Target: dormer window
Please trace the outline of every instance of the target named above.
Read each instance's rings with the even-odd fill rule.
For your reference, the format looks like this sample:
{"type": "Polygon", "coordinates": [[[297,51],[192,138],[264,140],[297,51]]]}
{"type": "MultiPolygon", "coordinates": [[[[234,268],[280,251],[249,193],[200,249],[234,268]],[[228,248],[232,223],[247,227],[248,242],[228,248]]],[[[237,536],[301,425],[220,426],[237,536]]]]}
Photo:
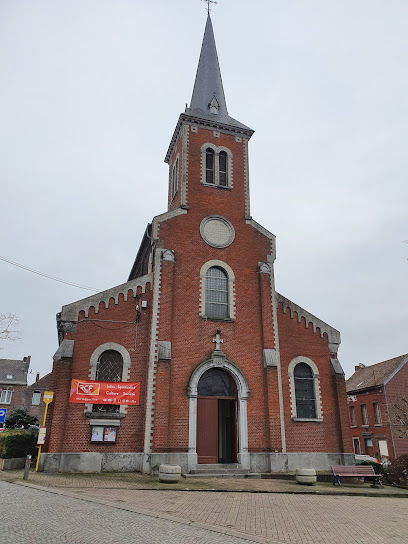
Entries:
{"type": "Polygon", "coordinates": [[[226,148],[222,147],[218,147],[213,144],[208,143],[203,145],[201,149],[202,153],[202,184],[209,185],[225,188],[232,188],[232,153],[226,148]]]}
{"type": "Polygon", "coordinates": [[[219,104],[215,96],[215,94],[209,104],[210,113],[215,114],[217,115],[219,111],[219,104]]]}

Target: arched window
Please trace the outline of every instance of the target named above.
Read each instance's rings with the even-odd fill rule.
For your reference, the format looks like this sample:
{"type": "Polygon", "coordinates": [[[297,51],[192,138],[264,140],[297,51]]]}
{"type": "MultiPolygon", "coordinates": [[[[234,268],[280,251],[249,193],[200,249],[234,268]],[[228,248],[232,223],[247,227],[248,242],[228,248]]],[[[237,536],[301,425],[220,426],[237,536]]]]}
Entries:
{"type": "Polygon", "coordinates": [[[171,200],[173,200],[178,190],[178,185],[179,165],[179,158],[177,157],[174,163],[172,171],[171,193],[171,200]]]}
{"type": "Polygon", "coordinates": [[[213,368],[206,371],[199,380],[197,391],[198,396],[236,397],[237,393],[235,382],[230,374],[221,368],[213,368]]]}
{"type": "Polygon", "coordinates": [[[296,412],[297,418],[314,419],[316,418],[316,406],[315,397],[314,378],[312,370],[309,365],[303,362],[300,362],[295,366],[294,371],[295,394],[296,400],[296,412]]]}
{"type": "Polygon", "coordinates": [[[226,272],[220,267],[210,267],[206,273],[205,292],[206,310],[205,312],[207,317],[214,318],[219,318],[221,319],[229,317],[228,304],[228,277],[226,272]]]}
{"type": "Polygon", "coordinates": [[[207,148],[206,151],[206,183],[213,184],[214,184],[215,180],[214,171],[214,166],[215,166],[214,162],[215,151],[211,148],[207,148]]]}
{"type": "Polygon", "coordinates": [[[227,154],[224,150],[219,153],[219,185],[225,187],[229,186],[228,185],[228,163],[227,158],[228,160],[227,154]]]}
{"type": "MultiPolygon", "coordinates": [[[[123,358],[121,354],[114,350],[106,350],[99,356],[96,367],[96,373],[95,380],[100,381],[117,382],[122,381],[123,367],[123,358]]],[[[119,412],[120,405],[93,404],[92,412],[111,413],[115,413],[119,412]]]]}

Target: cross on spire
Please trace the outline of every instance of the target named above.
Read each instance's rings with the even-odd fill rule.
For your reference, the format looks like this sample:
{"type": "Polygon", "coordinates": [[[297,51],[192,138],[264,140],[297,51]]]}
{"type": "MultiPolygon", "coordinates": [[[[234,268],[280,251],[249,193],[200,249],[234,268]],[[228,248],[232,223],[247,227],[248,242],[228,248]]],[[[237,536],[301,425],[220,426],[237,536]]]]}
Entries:
{"type": "Polygon", "coordinates": [[[217,4],[218,2],[214,0],[202,0],[205,1],[207,4],[207,11],[209,16],[211,10],[210,9],[210,4],[217,4]]]}
{"type": "Polygon", "coordinates": [[[215,338],[212,339],[212,342],[216,344],[215,349],[215,351],[221,351],[221,343],[225,342],[221,339],[220,334],[221,334],[221,330],[217,330],[216,333],[215,338]]]}

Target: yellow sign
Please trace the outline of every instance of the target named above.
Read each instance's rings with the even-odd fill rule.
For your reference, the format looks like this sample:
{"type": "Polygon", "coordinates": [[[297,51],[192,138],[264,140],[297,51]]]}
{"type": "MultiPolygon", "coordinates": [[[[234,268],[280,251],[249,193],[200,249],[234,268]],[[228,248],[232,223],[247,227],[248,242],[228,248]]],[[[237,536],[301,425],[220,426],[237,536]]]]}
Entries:
{"type": "Polygon", "coordinates": [[[51,401],[52,403],[54,393],[50,391],[45,391],[43,395],[43,401],[47,406],[51,401]]]}

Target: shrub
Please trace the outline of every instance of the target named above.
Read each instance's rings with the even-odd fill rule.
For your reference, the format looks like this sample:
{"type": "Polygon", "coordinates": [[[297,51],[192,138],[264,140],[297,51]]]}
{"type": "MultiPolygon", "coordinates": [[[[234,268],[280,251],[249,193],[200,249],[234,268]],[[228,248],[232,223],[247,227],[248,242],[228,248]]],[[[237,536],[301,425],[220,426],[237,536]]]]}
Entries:
{"type": "Polygon", "coordinates": [[[388,468],[389,477],[392,482],[397,484],[404,483],[408,483],[408,454],[404,454],[395,459],[391,460],[390,464],[388,468]]]}
{"type": "Polygon", "coordinates": [[[10,430],[0,434],[0,458],[19,458],[24,457],[29,454],[35,456],[36,452],[37,432],[30,430],[10,430]]]}
{"type": "Polygon", "coordinates": [[[6,429],[10,429],[23,428],[28,429],[31,425],[35,425],[38,421],[37,417],[29,415],[26,408],[25,407],[21,408],[17,408],[10,412],[10,413],[6,418],[4,424],[6,429]]]}
{"type": "Polygon", "coordinates": [[[382,475],[386,480],[388,475],[388,471],[387,469],[383,464],[370,461],[364,461],[360,464],[363,465],[371,465],[373,468],[375,473],[378,474],[382,475]]]}

